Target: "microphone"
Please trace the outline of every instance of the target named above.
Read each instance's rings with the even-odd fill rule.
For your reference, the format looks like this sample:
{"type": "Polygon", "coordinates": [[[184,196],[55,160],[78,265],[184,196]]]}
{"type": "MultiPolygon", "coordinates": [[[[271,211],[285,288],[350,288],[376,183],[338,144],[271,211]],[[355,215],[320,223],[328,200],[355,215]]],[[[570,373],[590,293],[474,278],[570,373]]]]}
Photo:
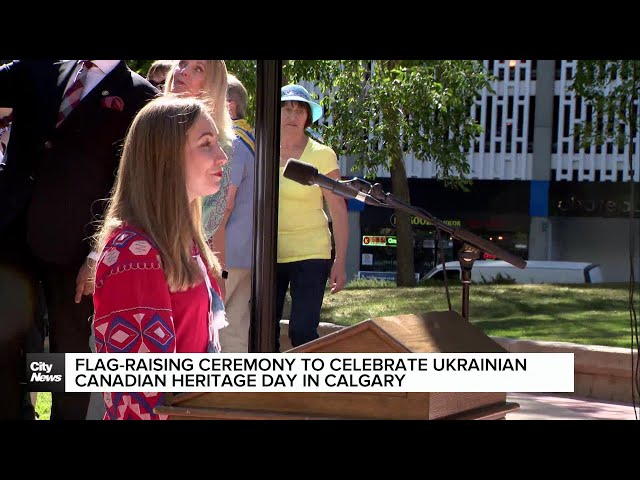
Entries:
{"type": "Polygon", "coordinates": [[[350,185],[331,178],[318,172],[317,168],[310,164],[291,158],[287,162],[283,174],[284,177],[303,185],[316,185],[331,192],[348,199],[355,199],[361,202],[372,205],[378,206],[382,205],[378,200],[350,185]]]}

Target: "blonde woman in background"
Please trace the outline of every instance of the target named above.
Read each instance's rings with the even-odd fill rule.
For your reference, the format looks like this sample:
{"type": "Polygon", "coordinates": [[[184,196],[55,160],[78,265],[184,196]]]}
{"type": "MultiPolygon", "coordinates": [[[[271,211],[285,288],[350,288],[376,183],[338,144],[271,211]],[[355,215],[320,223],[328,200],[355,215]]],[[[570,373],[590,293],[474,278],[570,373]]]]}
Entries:
{"type": "MultiPolygon", "coordinates": [[[[228,72],[224,60],[176,60],[172,69],[168,72],[165,82],[165,94],[172,94],[203,98],[207,98],[213,119],[218,127],[220,144],[227,155],[231,159],[232,147],[235,136],[233,128],[233,122],[227,107],[228,72]]],[[[228,190],[230,181],[230,163],[223,170],[222,182],[218,194],[203,198],[203,227],[205,235],[214,251],[218,254],[220,258],[224,258],[226,249],[224,228],[222,221],[226,210],[228,190]],[[213,243],[213,236],[219,228],[220,230],[213,243]]],[[[224,297],[225,290],[223,278],[218,278],[224,297]]]]}

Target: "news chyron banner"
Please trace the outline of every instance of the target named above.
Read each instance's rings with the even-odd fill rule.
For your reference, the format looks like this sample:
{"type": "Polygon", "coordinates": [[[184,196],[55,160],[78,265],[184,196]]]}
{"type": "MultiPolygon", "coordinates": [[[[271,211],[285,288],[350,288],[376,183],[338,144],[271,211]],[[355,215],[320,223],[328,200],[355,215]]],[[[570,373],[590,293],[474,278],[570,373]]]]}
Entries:
{"type": "Polygon", "coordinates": [[[105,392],[140,391],[151,392],[574,392],[574,353],[285,353],[138,354],[105,354],[87,353],[47,354],[27,354],[28,391],[105,392]]]}

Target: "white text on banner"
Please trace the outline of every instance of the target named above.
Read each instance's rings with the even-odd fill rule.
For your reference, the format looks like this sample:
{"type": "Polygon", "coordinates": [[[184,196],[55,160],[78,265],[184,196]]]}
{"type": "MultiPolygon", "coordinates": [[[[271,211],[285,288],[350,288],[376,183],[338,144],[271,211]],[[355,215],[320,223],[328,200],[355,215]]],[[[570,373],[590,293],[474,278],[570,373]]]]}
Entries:
{"type": "Polygon", "coordinates": [[[65,353],[64,383],[66,392],[121,392],[125,391],[166,392],[574,392],[574,353],[308,353],[261,354],[257,353],[177,354],[89,354],[65,353]]]}

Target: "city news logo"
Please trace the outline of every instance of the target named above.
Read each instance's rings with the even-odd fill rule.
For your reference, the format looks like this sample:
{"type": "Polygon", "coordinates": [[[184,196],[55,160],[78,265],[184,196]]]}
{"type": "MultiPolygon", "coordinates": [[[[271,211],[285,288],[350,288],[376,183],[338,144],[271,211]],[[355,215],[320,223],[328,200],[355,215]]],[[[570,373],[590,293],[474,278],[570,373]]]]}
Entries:
{"type": "Polygon", "coordinates": [[[26,376],[27,390],[33,392],[64,392],[65,382],[64,378],[65,364],[65,353],[28,353],[26,356],[26,376]]]}

